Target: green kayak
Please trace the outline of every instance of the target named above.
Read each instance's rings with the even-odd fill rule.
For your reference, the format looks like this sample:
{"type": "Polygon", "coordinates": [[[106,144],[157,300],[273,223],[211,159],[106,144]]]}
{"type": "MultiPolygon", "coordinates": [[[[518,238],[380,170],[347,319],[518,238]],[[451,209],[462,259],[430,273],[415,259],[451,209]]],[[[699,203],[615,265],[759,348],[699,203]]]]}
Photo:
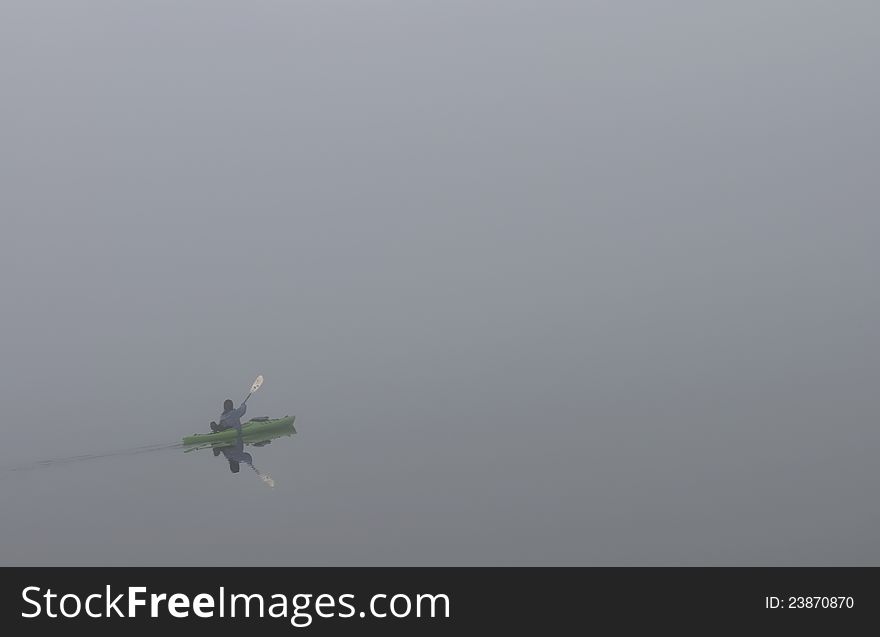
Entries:
{"type": "MultiPolygon", "coordinates": [[[[263,419],[251,420],[243,424],[241,430],[241,436],[244,442],[258,439],[272,433],[285,434],[291,434],[296,433],[294,426],[295,415],[276,419],[263,419]]],[[[183,445],[211,445],[216,443],[231,442],[237,440],[238,432],[234,429],[230,429],[219,432],[195,434],[183,438],[183,445]]]]}

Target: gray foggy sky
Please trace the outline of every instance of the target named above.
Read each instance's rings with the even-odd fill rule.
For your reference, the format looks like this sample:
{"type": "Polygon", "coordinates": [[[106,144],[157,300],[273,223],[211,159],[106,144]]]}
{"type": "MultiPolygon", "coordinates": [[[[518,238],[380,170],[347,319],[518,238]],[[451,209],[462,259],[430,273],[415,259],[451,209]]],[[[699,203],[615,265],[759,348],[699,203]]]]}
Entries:
{"type": "Polygon", "coordinates": [[[880,159],[877,6],[853,2],[621,3],[579,2],[4,2],[0,7],[0,397],[4,410],[2,466],[178,439],[215,418],[223,398],[242,399],[257,372],[267,377],[251,415],[296,413],[299,435],[253,454],[268,460],[279,486],[273,491],[203,455],[174,452],[5,474],[0,479],[0,504],[17,513],[0,521],[0,563],[210,563],[219,550],[230,563],[399,564],[878,564],[875,536],[880,358],[877,237],[880,159]],[[259,540],[242,555],[242,532],[259,540]],[[229,534],[204,540],[218,525],[229,534]]]}

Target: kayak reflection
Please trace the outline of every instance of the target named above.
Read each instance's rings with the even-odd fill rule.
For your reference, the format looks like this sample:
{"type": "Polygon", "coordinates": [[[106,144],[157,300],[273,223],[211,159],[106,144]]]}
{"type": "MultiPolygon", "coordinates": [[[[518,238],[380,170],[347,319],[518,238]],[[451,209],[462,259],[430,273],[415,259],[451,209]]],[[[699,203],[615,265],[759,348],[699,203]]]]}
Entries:
{"type": "Polygon", "coordinates": [[[272,441],[282,437],[288,437],[296,433],[293,423],[293,418],[288,418],[283,421],[269,421],[265,419],[255,419],[244,425],[241,431],[237,431],[231,439],[227,438],[223,440],[207,440],[203,443],[188,445],[184,452],[190,452],[210,448],[216,458],[222,456],[228,462],[229,470],[233,473],[240,473],[242,463],[247,466],[255,472],[265,484],[271,487],[275,484],[273,479],[255,466],[252,453],[246,451],[244,447],[262,447],[272,443],[272,441]],[[270,422],[277,422],[278,424],[270,428],[251,427],[247,425],[261,425],[270,422]]]}

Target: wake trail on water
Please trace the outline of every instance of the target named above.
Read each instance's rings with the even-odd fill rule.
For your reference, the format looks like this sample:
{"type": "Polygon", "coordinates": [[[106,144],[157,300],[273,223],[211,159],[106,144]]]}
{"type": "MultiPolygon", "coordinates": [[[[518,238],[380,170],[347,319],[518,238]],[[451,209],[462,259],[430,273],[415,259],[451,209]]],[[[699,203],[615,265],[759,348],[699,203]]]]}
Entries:
{"type": "Polygon", "coordinates": [[[127,456],[132,456],[166,450],[182,448],[183,443],[165,444],[142,445],[141,446],[105,452],[74,455],[38,460],[26,464],[3,467],[4,472],[20,472],[88,461],[112,457],[127,456]]]}

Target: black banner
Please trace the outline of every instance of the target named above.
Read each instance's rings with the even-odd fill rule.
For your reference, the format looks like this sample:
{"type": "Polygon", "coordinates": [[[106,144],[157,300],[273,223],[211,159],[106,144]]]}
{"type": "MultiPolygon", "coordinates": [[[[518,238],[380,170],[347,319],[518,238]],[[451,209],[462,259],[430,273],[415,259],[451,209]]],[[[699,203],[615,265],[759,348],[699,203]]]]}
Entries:
{"type": "Polygon", "coordinates": [[[826,627],[833,630],[873,624],[880,615],[880,569],[865,568],[508,568],[3,568],[0,592],[3,626],[15,626],[14,635],[29,629],[52,633],[84,629],[90,634],[116,634],[129,627],[161,630],[163,634],[192,634],[192,630],[227,631],[259,630],[261,634],[332,634],[380,631],[384,634],[449,634],[463,630],[522,631],[581,631],[611,624],[617,631],[654,624],[658,630],[687,628],[714,631],[735,628],[826,627]]]}

